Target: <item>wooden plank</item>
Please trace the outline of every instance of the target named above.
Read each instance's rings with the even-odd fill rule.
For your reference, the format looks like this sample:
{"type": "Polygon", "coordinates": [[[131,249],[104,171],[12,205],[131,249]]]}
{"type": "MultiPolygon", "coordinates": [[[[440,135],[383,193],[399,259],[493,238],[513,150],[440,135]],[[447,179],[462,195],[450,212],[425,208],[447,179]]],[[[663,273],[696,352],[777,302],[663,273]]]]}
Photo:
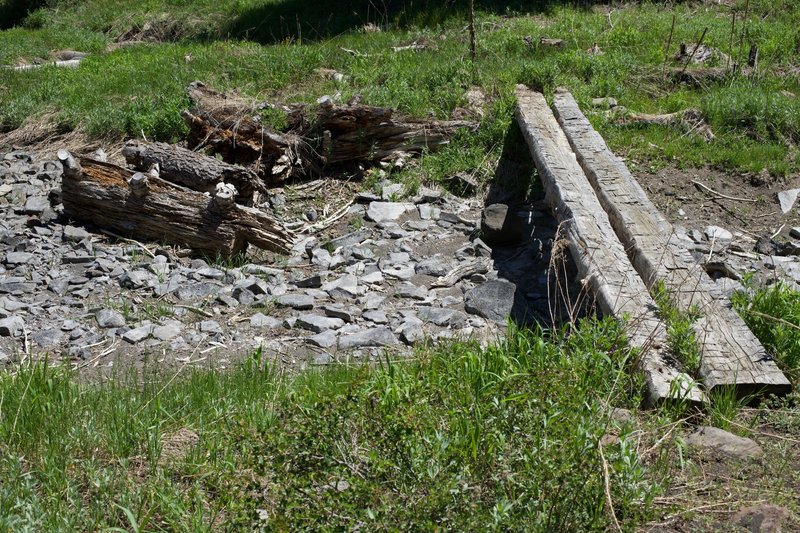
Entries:
{"type": "Polygon", "coordinates": [[[622,161],[614,155],[580,110],[572,95],[564,91],[557,91],[554,100],[554,111],[581,165],[637,271],[648,286],[662,280],[680,309],[685,311],[696,305],[702,315],[694,327],[701,354],[700,377],[709,390],[721,386],[735,385],[740,395],[759,393],[789,393],[791,385],[761,344],[734,310],[727,298],[680,242],[672,226],[655,207],[622,161]]]}
{"type": "Polygon", "coordinates": [[[546,198],[553,212],[565,230],[571,254],[578,266],[579,274],[588,288],[595,293],[602,312],[626,319],[626,332],[632,346],[640,349],[640,366],[646,378],[650,403],[658,403],[681,396],[697,403],[705,399],[703,391],[689,376],[678,371],[670,362],[664,324],[656,315],[656,306],[642,280],[631,264],[608,219],[569,146],[568,142],[542,95],[523,86],[517,86],[516,116],[546,190],[546,198]]]}

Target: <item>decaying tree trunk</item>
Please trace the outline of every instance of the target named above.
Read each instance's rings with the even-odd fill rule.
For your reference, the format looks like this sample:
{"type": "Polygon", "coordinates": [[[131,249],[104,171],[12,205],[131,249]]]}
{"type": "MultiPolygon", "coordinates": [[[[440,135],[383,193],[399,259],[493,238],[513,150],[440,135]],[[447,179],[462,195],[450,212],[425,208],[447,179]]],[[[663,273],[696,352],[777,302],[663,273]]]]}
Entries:
{"type": "Polygon", "coordinates": [[[327,96],[320,99],[316,111],[312,111],[305,105],[269,106],[274,110],[284,113],[288,132],[278,133],[270,131],[259,122],[255,106],[236,96],[227,96],[212,90],[199,82],[193,82],[187,90],[194,106],[183,114],[190,128],[189,146],[194,149],[204,147],[213,153],[221,155],[226,162],[243,165],[258,173],[266,183],[271,184],[296,176],[319,173],[323,165],[359,161],[379,162],[419,155],[424,149],[433,150],[447,143],[450,137],[460,128],[475,128],[478,124],[468,121],[433,121],[395,120],[391,109],[366,106],[355,103],[345,105],[333,104],[327,96]]]}
{"type": "MultiPolygon", "coordinates": [[[[682,111],[665,114],[648,114],[627,112],[621,115],[619,121],[624,124],[654,124],[666,126],[677,127],[685,132],[700,135],[708,142],[716,138],[710,127],[703,118],[702,113],[698,110],[690,108],[682,111]]],[[[611,113],[618,113],[616,109],[612,109],[611,113]]]]}
{"type": "Polygon", "coordinates": [[[236,190],[229,184],[219,183],[211,195],[190,190],[161,179],[156,172],[143,173],[130,171],[122,167],[88,158],[77,158],[65,150],[60,150],[58,156],[64,166],[62,196],[65,214],[71,218],[87,221],[104,228],[141,240],[154,240],[188,247],[200,254],[227,257],[245,250],[248,244],[280,253],[288,253],[293,239],[292,233],[273,218],[258,209],[237,205],[234,201],[236,190]]]}
{"type": "Polygon", "coordinates": [[[229,164],[212,157],[177,146],[158,142],[145,142],[133,140],[127,143],[122,152],[128,164],[143,172],[149,171],[154,165],[158,165],[159,177],[200,192],[213,193],[219,183],[230,183],[237,189],[237,202],[246,205],[252,205],[255,192],[265,192],[266,188],[260,177],[254,171],[238,166],[229,164]]]}

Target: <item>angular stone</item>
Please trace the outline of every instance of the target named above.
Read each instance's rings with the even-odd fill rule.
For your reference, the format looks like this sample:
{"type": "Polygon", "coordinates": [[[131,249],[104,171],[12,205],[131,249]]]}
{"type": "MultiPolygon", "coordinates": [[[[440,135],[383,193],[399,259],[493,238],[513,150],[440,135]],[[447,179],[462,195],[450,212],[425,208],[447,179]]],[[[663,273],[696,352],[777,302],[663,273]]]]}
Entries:
{"type": "Polygon", "coordinates": [[[251,327],[262,328],[268,328],[270,329],[279,327],[282,325],[282,321],[273,317],[267,316],[261,313],[257,313],[252,315],[250,319],[250,323],[251,327]]]}
{"type": "Polygon", "coordinates": [[[358,315],[358,311],[354,309],[350,308],[346,308],[341,306],[329,305],[322,308],[326,316],[340,319],[346,322],[353,322],[358,315]]]}
{"type": "Polygon", "coordinates": [[[265,294],[269,294],[269,285],[263,280],[254,276],[249,277],[237,282],[234,287],[236,289],[241,289],[248,290],[255,295],[265,294]]]}
{"type": "Polygon", "coordinates": [[[708,453],[715,453],[731,459],[739,460],[743,460],[762,457],[764,453],[760,446],[751,439],[738,436],[724,430],[715,427],[707,426],[702,426],[688,436],[685,440],[689,448],[708,453]]]}
{"type": "Polygon", "coordinates": [[[392,346],[398,344],[398,340],[388,327],[383,326],[364,330],[352,334],[340,336],[338,346],[340,350],[344,350],[368,347],[375,347],[392,346]]]}
{"type": "Polygon", "coordinates": [[[328,330],[341,328],[344,324],[343,320],[338,318],[326,317],[310,314],[308,314],[299,316],[296,323],[297,326],[315,333],[319,333],[328,330]]]}
{"type": "Polygon", "coordinates": [[[446,275],[450,270],[451,264],[439,257],[436,256],[420,261],[415,267],[416,274],[438,277],[446,275]]]}
{"type": "Polygon", "coordinates": [[[430,322],[441,327],[458,327],[466,321],[467,317],[465,313],[454,309],[427,307],[420,307],[417,311],[419,318],[427,322],[430,322]]]}
{"type": "Polygon", "coordinates": [[[380,325],[388,324],[388,318],[385,312],[381,310],[371,310],[363,313],[362,316],[364,319],[380,325]]]}
{"type": "Polygon", "coordinates": [[[345,275],[322,285],[322,289],[329,293],[334,298],[338,297],[353,298],[358,295],[358,279],[355,275],[349,274],[345,274],[345,275]]]}
{"type": "Polygon", "coordinates": [[[34,256],[34,254],[27,252],[9,252],[6,256],[5,260],[5,264],[10,266],[23,265],[30,263],[34,256]]]}
{"type": "Polygon", "coordinates": [[[309,310],[313,308],[314,304],[314,298],[308,295],[302,294],[286,294],[278,297],[276,300],[277,305],[283,307],[287,307],[299,310],[309,310]]]}
{"type": "Polygon", "coordinates": [[[221,289],[219,285],[208,282],[202,282],[182,286],[177,289],[176,294],[179,300],[192,301],[202,299],[219,293],[221,289]]]}
{"type": "Polygon", "coordinates": [[[148,286],[156,280],[153,274],[144,270],[132,270],[134,271],[127,272],[120,278],[119,283],[124,288],[133,289],[137,289],[148,286]]]}
{"type": "Polygon", "coordinates": [[[791,513],[787,508],[773,504],[768,503],[749,507],[740,510],[734,514],[730,521],[732,525],[750,532],[767,533],[779,533],[784,530],[784,523],[791,517],[791,513]]]}
{"type": "Polygon", "coordinates": [[[99,327],[104,328],[116,328],[125,326],[126,322],[124,316],[116,310],[110,309],[100,309],[95,315],[99,327]]]}
{"type": "Polygon", "coordinates": [[[503,246],[514,245],[520,243],[525,239],[527,226],[523,220],[509,212],[509,207],[505,204],[491,204],[483,209],[481,220],[481,237],[488,245],[503,246]]]}
{"type": "Polygon", "coordinates": [[[183,329],[183,325],[179,321],[171,320],[162,325],[154,327],[151,334],[157,339],[163,341],[169,341],[178,337],[181,333],[183,329]]]}
{"type": "Polygon", "coordinates": [[[49,199],[45,196],[32,196],[27,199],[23,209],[24,214],[31,215],[38,215],[42,214],[45,210],[50,209],[50,204],[49,199]]]}
{"type": "Polygon", "coordinates": [[[370,233],[368,230],[358,230],[358,231],[347,234],[329,241],[326,247],[331,250],[335,250],[341,247],[351,247],[361,243],[369,237],[370,233]]]}
{"type": "Polygon", "coordinates": [[[465,296],[465,308],[467,312],[475,314],[496,322],[504,322],[511,313],[515,302],[516,285],[508,281],[499,279],[486,282],[469,291],[465,296]]]}
{"type": "Polygon", "coordinates": [[[223,333],[223,331],[219,323],[213,320],[205,320],[200,323],[199,330],[204,333],[214,334],[218,334],[223,333]]]}
{"type": "Polygon", "coordinates": [[[63,235],[64,239],[70,242],[80,242],[86,239],[91,237],[91,234],[83,228],[78,228],[70,225],[64,226],[63,235]]]}
{"type": "Polygon", "coordinates": [[[391,201],[399,199],[403,196],[405,192],[405,188],[403,184],[399,183],[390,183],[383,186],[381,192],[381,199],[385,201],[391,201]]]}
{"type": "Polygon", "coordinates": [[[377,222],[396,221],[405,213],[410,210],[415,208],[414,204],[394,202],[371,202],[367,211],[366,215],[368,219],[377,222]]]}
{"type": "Polygon", "coordinates": [[[308,342],[313,345],[322,348],[328,348],[333,347],[336,343],[336,333],[332,330],[327,330],[312,336],[307,339],[308,342]]]}
{"type": "Polygon", "coordinates": [[[322,279],[320,275],[316,274],[298,281],[293,284],[299,288],[320,288],[322,285],[322,279]]]}
{"type": "Polygon", "coordinates": [[[402,282],[396,288],[396,295],[402,298],[409,298],[419,300],[424,300],[427,296],[428,292],[425,288],[417,286],[409,282],[402,282]]]}
{"type": "Polygon", "coordinates": [[[800,189],[789,189],[791,190],[782,191],[777,193],[777,197],[782,213],[785,214],[792,210],[797,200],[800,189]]]}
{"type": "Polygon", "coordinates": [[[67,338],[64,332],[56,328],[51,328],[49,329],[39,330],[31,334],[31,338],[40,348],[52,348],[62,343],[67,338]]]}
{"type": "Polygon", "coordinates": [[[14,276],[12,277],[0,278],[0,293],[18,294],[25,293],[30,293],[35,290],[36,284],[27,280],[26,278],[14,276]]]}
{"type": "Polygon", "coordinates": [[[25,328],[25,322],[20,316],[12,316],[0,320],[0,336],[5,337],[19,337],[23,335],[25,328]]]}
{"type": "Polygon", "coordinates": [[[234,288],[231,294],[240,304],[245,305],[252,305],[255,301],[255,295],[250,291],[245,289],[239,288],[234,288]]]}
{"type": "Polygon", "coordinates": [[[734,238],[731,232],[725,229],[718,226],[710,225],[705,230],[705,234],[709,241],[714,241],[718,243],[724,241],[730,241],[734,238]]]}
{"type": "Polygon", "coordinates": [[[413,319],[409,318],[402,324],[398,330],[400,340],[407,345],[414,345],[425,340],[425,333],[422,326],[422,321],[418,319],[413,319]]]}
{"type": "Polygon", "coordinates": [[[148,324],[129,330],[122,335],[122,339],[132,344],[135,344],[143,341],[148,338],[151,334],[153,330],[153,325],[148,324]]]}
{"type": "Polygon", "coordinates": [[[363,275],[359,278],[361,282],[367,284],[375,284],[382,283],[385,279],[383,275],[380,271],[375,271],[368,274],[363,275]]]}

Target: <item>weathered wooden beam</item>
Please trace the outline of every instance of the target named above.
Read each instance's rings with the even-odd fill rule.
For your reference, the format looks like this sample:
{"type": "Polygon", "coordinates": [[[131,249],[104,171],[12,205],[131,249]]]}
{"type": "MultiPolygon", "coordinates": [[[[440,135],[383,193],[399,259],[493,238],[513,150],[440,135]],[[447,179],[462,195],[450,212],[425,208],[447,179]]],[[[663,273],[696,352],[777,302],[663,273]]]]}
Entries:
{"type": "Polygon", "coordinates": [[[722,386],[735,386],[740,396],[756,393],[788,393],[791,385],[764,348],[731,306],[730,302],[680,242],[672,226],[656,208],[622,161],[614,155],[580,110],[572,95],[565,91],[557,91],[554,98],[554,109],[559,122],[577,157],[577,161],[587,176],[617,235],[624,245],[635,268],[648,287],[661,280],[678,306],[685,312],[695,305],[703,315],[695,322],[694,329],[701,353],[700,376],[709,390],[722,386]]]}
{"type": "Polygon", "coordinates": [[[224,182],[231,184],[237,189],[237,201],[245,205],[252,205],[255,192],[266,192],[266,187],[261,178],[252,171],[239,166],[226,163],[215,158],[174,145],[163,143],[132,140],[127,143],[122,151],[127,163],[140,171],[147,171],[157,164],[159,169],[159,177],[200,192],[215,192],[217,184],[224,182]]]}
{"type": "Polygon", "coordinates": [[[289,253],[294,236],[275,219],[256,209],[234,204],[235,188],[228,184],[219,183],[211,195],[190,190],[159,178],[155,172],[146,173],[134,172],[112,164],[88,158],[77,158],[65,150],[60,150],[58,156],[64,168],[62,180],[62,198],[65,215],[71,218],[90,222],[100,227],[141,240],[151,240],[186,246],[198,253],[213,257],[219,255],[227,257],[245,250],[248,244],[280,253],[289,253]]]}
{"type": "Polygon", "coordinates": [[[516,116],[546,190],[546,198],[553,212],[566,231],[571,254],[577,265],[579,274],[589,290],[595,294],[601,311],[626,320],[625,327],[631,345],[641,350],[639,364],[647,381],[649,402],[654,404],[679,398],[695,402],[703,402],[706,396],[694,380],[671,364],[664,323],[655,315],[657,307],[642,280],[631,264],[608,219],[569,146],[568,142],[542,94],[517,85],[516,116]]]}

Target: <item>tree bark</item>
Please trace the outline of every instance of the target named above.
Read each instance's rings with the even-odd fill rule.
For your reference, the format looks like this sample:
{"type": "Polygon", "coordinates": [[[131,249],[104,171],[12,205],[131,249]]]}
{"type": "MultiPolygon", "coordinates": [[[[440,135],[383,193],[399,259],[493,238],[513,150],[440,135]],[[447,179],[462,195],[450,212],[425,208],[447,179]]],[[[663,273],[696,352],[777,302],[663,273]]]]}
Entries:
{"type": "Polygon", "coordinates": [[[151,240],[189,247],[197,253],[213,257],[218,255],[227,257],[246,250],[248,244],[278,253],[289,253],[294,235],[275,219],[259,210],[234,204],[235,187],[220,182],[212,195],[190,190],[162,179],[152,172],[146,174],[88,158],[77,158],[64,149],[57,154],[64,167],[62,193],[65,214],[70,218],[90,222],[96,225],[139,240],[151,240]]]}
{"type": "Polygon", "coordinates": [[[252,205],[255,192],[266,192],[266,188],[260,177],[253,171],[242,167],[229,164],[212,157],[177,146],[158,142],[143,142],[134,140],[127,143],[122,152],[128,164],[143,172],[149,171],[154,165],[158,165],[159,177],[200,192],[214,193],[217,184],[224,182],[231,184],[238,190],[237,202],[246,205],[252,205]]]}

